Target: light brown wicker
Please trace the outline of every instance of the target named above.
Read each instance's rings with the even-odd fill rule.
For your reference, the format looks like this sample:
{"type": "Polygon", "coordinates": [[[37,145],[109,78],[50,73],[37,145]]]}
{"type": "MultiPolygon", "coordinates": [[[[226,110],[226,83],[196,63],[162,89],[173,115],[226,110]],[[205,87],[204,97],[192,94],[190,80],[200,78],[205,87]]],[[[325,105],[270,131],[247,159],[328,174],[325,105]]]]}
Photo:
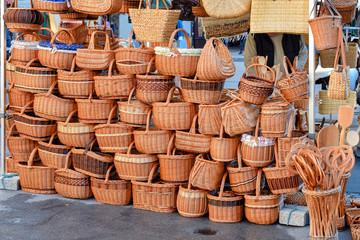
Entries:
{"type": "Polygon", "coordinates": [[[227,162],[229,162],[237,159],[237,150],[240,140],[239,138],[224,138],[224,127],[222,124],[220,132],[219,137],[214,137],[211,139],[210,152],[211,158],[216,161],[227,162]]]}
{"type": "Polygon", "coordinates": [[[140,0],[123,0],[122,2],[122,6],[119,12],[123,14],[127,14],[129,13],[129,9],[132,8],[138,8],[139,6],[140,0]]]}
{"type": "Polygon", "coordinates": [[[355,107],[356,101],[356,92],[354,91],[350,91],[348,98],[345,100],[338,100],[332,99],[328,97],[328,91],[326,90],[320,90],[319,93],[319,113],[323,115],[334,114],[338,114],[340,105],[341,106],[348,106],[355,107]]]}
{"type": "Polygon", "coordinates": [[[122,0],[106,0],[102,1],[94,0],[72,0],[71,4],[75,11],[88,14],[95,15],[105,15],[118,12],[121,8],[122,2],[122,0]]]}
{"type": "Polygon", "coordinates": [[[11,157],[6,157],[5,162],[5,172],[8,173],[18,173],[17,166],[16,167],[17,162],[11,157]]]}
{"type": "MultiPolygon", "coordinates": [[[[358,48],[357,43],[347,43],[346,41],[345,49],[346,61],[347,65],[351,68],[355,68],[357,65],[357,61],[358,55],[357,50],[358,48]]],[[[321,50],[320,53],[321,67],[326,68],[333,68],[336,51],[336,49],[330,49],[326,50],[321,50]]]]}
{"type": "Polygon", "coordinates": [[[38,43],[39,40],[40,42],[40,38],[37,34],[31,33],[21,33],[13,42],[12,40],[11,51],[11,56],[12,60],[20,65],[25,65],[30,61],[35,58],[38,58],[38,54],[39,50],[37,47],[38,43]],[[26,41],[25,36],[29,36],[31,37],[33,41],[29,40],[27,40],[26,41]],[[21,37],[24,37],[24,39],[24,40],[20,40],[21,37]]]}
{"type": "MultiPolygon", "coordinates": [[[[14,87],[14,85],[12,84],[7,91],[8,95],[9,109],[15,111],[20,112],[23,107],[27,103],[33,100],[34,100],[34,94],[20,90],[19,88],[14,87]]],[[[26,110],[25,108],[25,112],[32,112],[33,110],[33,108],[29,106],[26,110]]]]}
{"type": "Polygon", "coordinates": [[[75,11],[74,10],[71,6],[66,13],[63,13],[59,14],[60,19],[64,21],[69,21],[80,20],[87,19],[87,14],[80,13],[75,11]]]}
{"type": "Polygon", "coordinates": [[[235,18],[243,16],[250,12],[251,5],[251,1],[245,0],[222,0],[221,2],[217,2],[209,0],[202,0],[202,3],[208,15],[212,17],[218,18],[220,19],[235,18]]]}
{"type": "Polygon", "coordinates": [[[58,35],[58,40],[65,43],[69,44],[74,43],[79,44],[83,44],[85,41],[87,37],[87,31],[88,33],[87,25],[84,21],[84,20],[79,21],[81,22],[76,22],[73,20],[68,22],[64,22],[64,20],[61,20],[59,24],[59,31],[63,30],[67,30],[73,37],[75,41],[73,43],[70,36],[63,32],[58,35]]]}
{"type": "Polygon", "coordinates": [[[34,8],[42,12],[47,12],[55,14],[60,14],[65,13],[67,12],[69,8],[66,1],[51,1],[35,0],[34,3],[34,8]]]}
{"type": "Polygon", "coordinates": [[[198,116],[198,130],[201,134],[210,135],[216,135],[220,134],[220,129],[222,124],[221,109],[223,107],[227,104],[227,100],[224,101],[214,105],[199,105],[198,116]]]}

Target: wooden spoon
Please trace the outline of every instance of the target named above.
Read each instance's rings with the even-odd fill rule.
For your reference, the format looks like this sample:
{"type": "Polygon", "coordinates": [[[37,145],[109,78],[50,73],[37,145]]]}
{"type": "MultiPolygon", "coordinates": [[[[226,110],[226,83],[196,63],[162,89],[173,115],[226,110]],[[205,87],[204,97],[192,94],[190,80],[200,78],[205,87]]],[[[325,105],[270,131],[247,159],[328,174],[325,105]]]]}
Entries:
{"type": "Polygon", "coordinates": [[[330,125],[321,129],[318,134],[317,140],[317,144],[319,149],[325,147],[338,146],[339,144],[339,132],[338,128],[334,125],[330,125]]]}
{"type": "Polygon", "coordinates": [[[354,113],[354,108],[346,106],[342,106],[339,108],[338,121],[342,128],[340,138],[340,145],[344,145],[345,143],[346,129],[352,125],[354,113]]]}

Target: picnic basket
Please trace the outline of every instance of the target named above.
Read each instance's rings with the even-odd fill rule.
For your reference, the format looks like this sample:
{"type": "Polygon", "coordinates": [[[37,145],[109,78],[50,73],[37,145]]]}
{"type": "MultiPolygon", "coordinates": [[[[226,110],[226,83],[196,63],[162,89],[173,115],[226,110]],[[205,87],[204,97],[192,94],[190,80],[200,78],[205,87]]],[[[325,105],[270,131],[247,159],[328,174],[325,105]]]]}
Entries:
{"type": "Polygon", "coordinates": [[[239,138],[225,138],[224,135],[224,127],[222,124],[220,132],[219,137],[211,137],[210,154],[212,159],[216,161],[226,162],[230,162],[237,159],[237,148],[239,144],[240,140],[239,138]]]}
{"type": "Polygon", "coordinates": [[[11,46],[11,60],[20,65],[25,65],[30,61],[35,58],[38,58],[38,50],[37,46],[40,40],[40,38],[37,34],[31,33],[21,33],[16,39],[12,41],[11,46]],[[35,41],[24,40],[20,40],[21,37],[25,37],[26,36],[31,36],[35,41]]]}
{"type": "Polygon", "coordinates": [[[67,34],[63,32],[58,35],[58,40],[61,42],[68,43],[74,43],[82,45],[85,41],[87,37],[88,28],[84,20],[79,21],[73,20],[68,22],[63,20],[60,20],[59,27],[59,31],[63,30],[67,30],[73,37],[75,41],[76,42],[72,42],[72,41],[71,37],[67,34]]]}
{"type": "Polygon", "coordinates": [[[47,12],[55,14],[62,14],[67,12],[69,8],[67,4],[67,0],[34,0],[34,8],[41,12],[47,12]]]}
{"type": "MultiPolygon", "coordinates": [[[[12,84],[7,91],[8,95],[9,109],[13,111],[19,112],[27,102],[34,100],[34,94],[27,92],[23,91],[16,87],[12,84]]],[[[25,112],[32,112],[33,110],[33,108],[29,106],[26,110],[25,108],[25,112]]]]}
{"type": "Polygon", "coordinates": [[[357,2],[356,1],[346,2],[346,1],[341,4],[338,4],[336,1],[332,4],[334,4],[334,6],[338,11],[342,18],[342,23],[348,23],[353,21],[354,20],[357,6],[357,2]]]}
{"type": "Polygon", "coordinates": [[[72,0],[71,3],[73,9],[77,12],[94,15],[105,15],[118,12],[121,8],[122,4],[122,0],[100,0],[102,1],[96,0],[72,0]]]}
{"type": "Polygon", "coordinates": [[[222,126],[221,108],[227,104],[228,100],[224,100],[226,101],[220,101],[220,103],[212,105],[202,105],[204,104],[199,105],[198,114],[198,130],[201,134],[210,135],[216,135],[220,134],[221,124],[222,126]]]}
{"type": "Polygon", "coordinates": [[[350,227],[351,233],[353,240],[359,240],[360,238],[360,224],[355,222],[358,221],[360,217],[360,215],[358,215],[352,220],[353,221],[349,223],[350,227]]]}

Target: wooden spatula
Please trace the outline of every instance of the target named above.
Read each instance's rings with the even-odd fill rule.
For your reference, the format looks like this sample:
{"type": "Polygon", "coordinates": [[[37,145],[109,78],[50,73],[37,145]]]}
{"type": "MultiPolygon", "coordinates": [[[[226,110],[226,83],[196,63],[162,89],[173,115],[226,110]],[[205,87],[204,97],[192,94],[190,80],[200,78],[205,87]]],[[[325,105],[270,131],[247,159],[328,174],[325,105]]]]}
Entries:
{"type": "Polygon", "coordinates": [[[354,112],[354,108],[346,106],[342,106],[339,108],[338,121],[340,125],[341,125],[342,129],[340,137],[340,145],[344,145],[345,144],[346,130],[349,126],[350,127],[353,121],[354,112]]]}
{"type": "Polygon", "coordinates": [[[339,132],[338,128],[334,125],[330,125],[321,129],[318,134],[317,140],[317,144],[319,149],[323,147],[325,147],[338,146],[339,142],[339,132]]]}

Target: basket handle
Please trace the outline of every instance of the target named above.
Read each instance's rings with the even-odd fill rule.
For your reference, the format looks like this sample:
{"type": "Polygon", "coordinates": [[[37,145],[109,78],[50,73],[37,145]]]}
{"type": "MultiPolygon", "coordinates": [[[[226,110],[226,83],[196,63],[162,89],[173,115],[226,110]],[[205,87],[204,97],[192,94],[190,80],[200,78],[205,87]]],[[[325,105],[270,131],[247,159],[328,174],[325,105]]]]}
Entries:
{"type": "Polygon", "coordinates": [[[114,105],[109,114],[109,115],[106,125],[110,126],[112,118],[112,116],[114,112],[117,108],[117,105],[114,105]]]}
{"type": "Polygon", "coordinates": [[[360,214],[358,215],[356,215],[351,221],[351,222],[350,226],[354,224],[356,220],[360,219],[360,214]]]}
{"type": "MultiPolygon", "coordinates": [[[[133,48],[131,44],[132,36],[132,35],[134,32],[134,30],[132,30],[129,35],[127,43],[128,43],[128,48],[133,48]]],[[[145,46],[144,47],[144,42],[141,42],[141,47],[139,48],[144,48],[145,46]]]]}
{"type": "Polygon", "coordinates": [[[131,102],[133,95],[135,91],[135,87],[131,89],[128,99],[128,104],[131,104],[131,102]]]}
{"type": "Polygon", "coordinates": [[[94,50],[95,48],[95,36],[99,34],[105,34],[105,39],[106,37],[104,49],[102,50],[107,51],[111,50],[110,49],[110,41],[109,34],[107,32],[101,31],[94,31],[91,36],[90,41],[88,48],[90,50],[94,50]]]}
{"type": "Polygon", "coordinates": [[[167,99],[165,103],[165,104],[167,107],[170,102],[173,96],[173,94],[176,88],[177,89],[178,89],[181,94],[181,89],[179,87],[175,86],[173,86],[170,90],[168,94],[167,99]]]}
{"type": "Polygon", "coordinates": [[[19,35],[15,40],[19,40],[22,36],[28,35],[35,36],[38,42],[39,40],[40,42],[40,38],[38,34],[32,33],[23,33],[19,35]]]}
{"type": "Polygon", "coordinates": [[[191,127],[189,133],[194,134],[196,133],[196,124],[198,116],[198,114],[196,114],[193,119],[191,127]]]}
{"type": "Polygon", "coordinates": [[[341,54],[342,59],[342,65],[344,66],[344,70],[346,70],[347,67],[346,58],[344,46],[343,35],[342,30],[342,26],[340,26],[339,29],[338,38],[338,42],[337,47],[336,54],[334,62],[334,70],[335,70],[341,54]],[[340,52],[341,49],[341,53],[340,52]]]}
{"type": "Polygon", "coordinates": [[[116,64],[116,59],[112,59],[109,65],[108,70],[108,77],[112,77],[112,71],[114,70],[115,62],[116,64]]]}
{"type": "Polygon", "coordinates": [[[93,95],[94,91],[95,93],[95,87],[91,92],[88,99],[90,103],[92,103],[93,95]]]}
{"type": "Polygon", "coordinates": [[[223,176],[220,188],[219,198],[222,199],[223,194],[225,185],[225,181],[227,177],[228,173],[229,172],[225,172],[225,174],[223,176]]]}
{"type": "Polygon", "coordinates": [[[251,65],[247,67],[243,75],[243,77],[245,77],[247,72],[248,72],[249,69],[256,66],[260,66],[265,67],[271,72],[272,76],[272,79],[274,80],[271,80],[264,78],[262,80],[270,83],[274,83],[276,80],[275,74],[273,70],[269,67],[267,65],[259,64],[251,64],[251,65]]]}
{"type": "Polygon", "coordinates": [[[25,65],[25,68],[29,68],[34,62],[40,60],[37,58],[35,58],[31,60],[25,65]]]}
{"type": "Polygon", "coordinates": [[[290,82],[291,78],[289,75],[288,68],[289,67],[290,67],[291,73],[295,72],[295,71],[288,57],[286,56],[284,56],[283,59],[283,65],[285,70],[285,74],[286,74],[288,82],[290,82]]]}
{"type": "Polygon", "coordinates": [[[54,33],[50,28],[43,27],[39,29],[45,31],[49,32],[51,37],[53,37],[54,33]]]}
{"type": "Polygon", "coordinates": [[[241,156],[242,158],[241,151],[241,144],[240,142],[237,148],[237,156],[238,168],[241,169],[242,167],[242,163],[241,156]]]}
{"type": "Polygon", "coordinates": [[[35,155],[38,150],[38,146],[36,146],[32,151],[29,157],[28,164],[27,166],[31,168],[34,160],[35,155]]]}
{"type": "Polygon", "coordinates": [[[114,167],[114,163],[113,165],[111,165],[108,169],[106,173],[105,180],[105,182],[103,183],[107,184],[108,183],[111,171],[114,167]]]}
{"type": "Polygon", "coordinates": [[[170,138],[167,150],[167,156],[171,155],[172,149],[175,149],[174,146],[175,133],[174,132],[171,136],[171,138],[170,138]]]}
{"type": "Polygon", "coordinates": [[[70,157],[72,153],[72,149],[67,153],[65,161],[65,166],[64,170],[67,170],[69,167],[71,163],[70,157]]]}
{"type": "Polygon", "coordinates": [[[261,190],[261,182],[262,170],[263,172],[262,168],[259,168],[258,170],[256,184],[256,199],[254,200],[258,201],[260,196],[261,190]]]}
{"type": "Polygon", "coordinates": [[[92,148],[96,140],[96,137],[94,136],[92,136],[89,141],[85,149],[85,153],[92,150],[92,148]]]}
{"type": "Polygon", "coordinates": [[[155,57],[152,57],[148,64],[146,74],[147,77],[150,72],[151,70],[151,67],[155,59],[155,57]]]}
{"type": "Polygon", "coordinates": [[[292,133],[295,123],[296,117],[295,119],[296,113],[298,111],[293,111],[288,124],[287,137],[290,138],[292,137],[292,133]]]}
{"type": "Polygon", "coordinates": [[[127,156],[130,157],[131,151],[134,146],[135,142],[136,141],[132,141],[127,150],[127,156]]]}
{"type": "Polygon", "coordinates": [[[76,63],[76,56],[75,56],[72,61],[70,72],[73,73],[75,71],[76,63]]]}
{"type": "Polygon", "coordinates": [[[20,115],[21,117],[24,113],[27,107],[28,107],[34,103],[34,100],[32,100],[30,101],[24,105],[20,113],[20,115]]]}
{"type": "Polygon", "coordinates": [[[56,47],[54,43],[56,39],[57,36],[62,32],[64,32],[70,36],[70,41],[71,43],[75,43],[76,42],[73,35],[67,30],[66,29],[62,29],[57,32],[55,34],[52,38],[50,42],[53,46],[55,49],[56,47]]]}
{"type": "Polygon", "coordinates": [[[14,131],[14,127],[16,126],[15,122],[14,124],[12,124],[10,128],[6,137],[8,138],[8,137],[12,136],[14,131]]]}
{"type": "Polygon", "coordinates": [[[65,126],[69,123],[71,119],[74,115],[74,114],[78,112],[78,109],[77,109],[73,111],[72,111],[68,116],[64,124],[65,126]]]}
{"type": "Polygon", "coordinates": [[[45,96],[47,97],[51,97],[50,96],[52,93],[55,87],[58,83],[57,79],[56,81],[53,82],[50,87],[48,91],[45,96]]]}
{"type": "Polygon", "coordinates": [[[221,122],[221,126],[219,135],[219,139],[223,139],[224,131],[224,126],[223,122],[221,122]]]}
{"type": "Polygon", "coordinates": [[[184,33],[187,44],[187,49],[190,49],[191,48],[190,41],[189,37],[187,33],[184,29],[179,29],[181,28],[177,29],[172,33],[172,34],[170,38],[169,44],[168,47],[171,51],[172,49],[173,43],[175,36],[178,32],[182,32],[184,33]]]}
{"type": "Polygon", "coordinates": [[[261,117],[261,114],[259,114],[259,116],[257,120],[255,131],[255,138],[258,138],[259,134],[259,129],[261,117]]]}
{"type": "Polygon", "coordinates": [[[149,132],[150,122],[151,117],[152,109],[150,109],[147,115],[146,128],[145,134],[146,133],[148,133],[149,132]]]}
{"type": "Polygon", "coordinates": [[[152,168],[149,174],[148,181],[147,183],[151,183],[153,178],[153,176],[159,165],[157,162],[152,168]]]}
{"type": "Polygon", "coordinates": [[[51,144],[52,144],[55,137],[58,132],[59,131],[55,131],[51,136],[51,137],[48,144],[47,145],[47,146],[51,146],[51,144]]]}

